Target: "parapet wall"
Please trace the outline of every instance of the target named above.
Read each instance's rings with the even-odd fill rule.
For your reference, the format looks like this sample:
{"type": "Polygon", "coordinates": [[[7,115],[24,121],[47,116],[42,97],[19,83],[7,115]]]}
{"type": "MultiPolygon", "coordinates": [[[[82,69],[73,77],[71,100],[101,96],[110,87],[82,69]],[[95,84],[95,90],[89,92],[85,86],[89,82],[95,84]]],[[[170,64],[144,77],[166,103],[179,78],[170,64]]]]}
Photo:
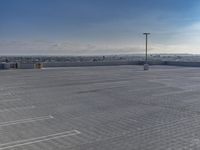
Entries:
{"type": "MultiPolygon", "coordinates": [[[[127,65],[144,65],[144,61],[104,61],[100,62],[61,62],[43,63],[6,63],[0,63],[0,69],[40,69],[44,67],[44,68],[57,67],[75,67],[92,66],[110,66],[127,65]]],[[[200,62],[187,62],[169,61],[149,61],[148,63],[151,65],[161,65],[176,66],[193,67],[200,67],[200,62]]]]}
{"type": "Polygon", "coordinates": [[[20,67],[18,68],[23,69],[34,69],[34,64],[20,64],[20,67]]]}
{"type": "Polygon", "coordinates": [[[43,67],[47,67],[45,68],[50,67],[74,67],[89,66],[110,66],[125,65],[137,65],[140,63],[137,61],[112,61],[114,62],[109,61],[111,62],[71,62],[55,63],[57,62],[53,63],[55,62],[51,63],[43,63],[43,67]]]}
{"type": "Polygon", "coordinates": [[[171,61],[168,61],[164,62],[164,65],[174,66],[178,66],[191,67],[200,67],[200,62],[181,62],[171,61]]]}
{"type": "MultiPolygon", "coordinates": [[[[115,61],[111,62],[72,62],[56,63],[45,63],[44,62],[43,67],[73,67],[90,66],[110,66],[127,65],[144,65],[144,61],[115,61]]],[[[176,66],[193,67],[200,67],[200,62],[186,62],[170,61],[149,61],[148,63],[151,65],[161,65],[176,66]]]]}

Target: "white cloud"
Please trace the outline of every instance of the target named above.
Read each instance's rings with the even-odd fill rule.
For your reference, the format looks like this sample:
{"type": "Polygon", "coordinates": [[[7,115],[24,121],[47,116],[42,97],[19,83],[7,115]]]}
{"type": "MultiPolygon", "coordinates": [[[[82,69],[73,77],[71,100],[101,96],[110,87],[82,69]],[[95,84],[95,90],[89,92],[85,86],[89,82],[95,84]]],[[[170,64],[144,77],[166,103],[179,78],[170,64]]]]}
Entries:
{"type": "MultiPolygon", "coordinates": [[[[14,54],[23,55],[27,55],[31,54],[38,55],[80,55],[113,54],[119,54],[140,53],[144,53],[144,36],[140,32],[144,31],[146,25],[140,29],[136,32],[135,29],[131,30],[131,27],[127,25],[128,26],[122,25],[128,28],[124,29],[132,33],[128,34],[122,35],[118,37],[116,36],[103,39],[102,38],[84,42],[80,39],[79,41],[59,41],[37,40],[0,40],[0,54],[7,54],[16,55],[14,54]],[[133,35],[132,37],[129,35],[133,35]]],[[[158,28],[160,23],[156,24],[155,22],[155,27],[147,28],[147,30],[151,30],[152,34],[149,40],[149,51],[152,53],[196,53],[200,54],[200,22],[195,22],[187,26],[181,27],[167,27],[165,31],[165,26],[168,26],[162,24],[162,28],[158,28]]],[[[118,28],[114,31],[117,32],[118,28]]]]}
{"type": "Polygon", "coordinates": [[[35,40],[30,41],[12,40],[1,40],[0,43],[0,53],[2,54],[23,55],[27,55],[31,54],[36,55],[86,55],[107,54],[113,54],[134,53],[139,53],[143,51],[143,46],[122,44],[121,43],[115,44],[104,44],[100,43],[100,44],[95,43],[87,44],[89,43],[73,42],[67,42],[63,41],[59,42],[55,42],[35,40]]]}
{"type": "MultiPolygon", "coordinates": [[[[196,22],[192,24],[185,27],[180,27],[175,30],[172,30],[170,34],[162,34],[162,36],[166,36],[166,41],[157,41],[157,43],[152,44],[152,51],[158,53],[185,53],[200,54],[200,22],[196,22]]],[[[154,42],[156,42],[155,40],[154,42]]]]}

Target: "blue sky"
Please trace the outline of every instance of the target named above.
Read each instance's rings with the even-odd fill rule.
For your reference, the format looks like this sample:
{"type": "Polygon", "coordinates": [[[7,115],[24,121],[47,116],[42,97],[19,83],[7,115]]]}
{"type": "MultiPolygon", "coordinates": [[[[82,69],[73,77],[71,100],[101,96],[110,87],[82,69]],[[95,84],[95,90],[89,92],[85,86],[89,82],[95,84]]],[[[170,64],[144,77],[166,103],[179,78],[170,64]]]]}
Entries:
{"type": "Polygon", "coordinates": [[[144,39],[143,32],[151,32],[150,43],[150,53],[200,53],[200,4],[199,0],[113,0],[0,0],[0,54],[21,55],[21,54],[46,55],[77,55],[122,54],[144,53],[144,39]]]}

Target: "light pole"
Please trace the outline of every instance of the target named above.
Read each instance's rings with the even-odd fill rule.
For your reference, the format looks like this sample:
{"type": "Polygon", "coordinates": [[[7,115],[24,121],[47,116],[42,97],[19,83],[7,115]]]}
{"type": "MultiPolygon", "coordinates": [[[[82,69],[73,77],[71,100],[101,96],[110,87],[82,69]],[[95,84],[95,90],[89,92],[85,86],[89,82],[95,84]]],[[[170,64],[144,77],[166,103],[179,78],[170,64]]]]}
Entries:
{"type": "Polygon", "coordinates": [[[148,35],[150,35],[150,33],[144,33],[142,34],[146,36],[146,51],[145,55],[147,55],[145,57],[144,70],[148,70],[149,68],[147,56],[148,44],[148,35]]]}

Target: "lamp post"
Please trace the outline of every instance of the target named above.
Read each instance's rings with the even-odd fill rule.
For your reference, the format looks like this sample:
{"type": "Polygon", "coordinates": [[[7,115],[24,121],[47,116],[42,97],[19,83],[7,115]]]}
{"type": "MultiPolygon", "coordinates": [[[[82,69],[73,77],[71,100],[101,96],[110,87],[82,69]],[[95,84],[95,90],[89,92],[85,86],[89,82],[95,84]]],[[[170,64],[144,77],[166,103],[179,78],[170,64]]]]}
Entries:
{"type": "Polygon", "coordinates": [[[148,44],[148,35],[150,35],[150,33],[144,33],[142,34],[146,36],[146,50],[145,57],[144,70],[149,70],[148,60],[147,56],[148,44]]]}

